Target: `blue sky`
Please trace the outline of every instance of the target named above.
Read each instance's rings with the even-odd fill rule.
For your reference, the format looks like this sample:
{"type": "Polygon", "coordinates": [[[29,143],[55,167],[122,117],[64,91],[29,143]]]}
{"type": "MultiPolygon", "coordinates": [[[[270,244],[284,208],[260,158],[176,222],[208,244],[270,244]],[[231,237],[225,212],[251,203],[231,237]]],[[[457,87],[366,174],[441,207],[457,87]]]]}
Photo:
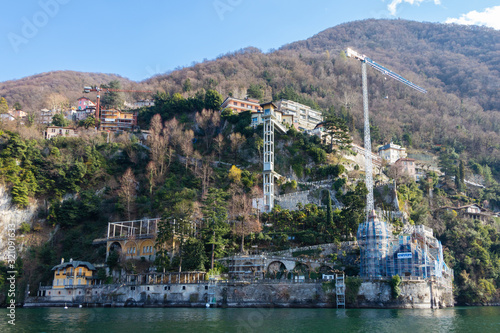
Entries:
{"type": "Polygon", "coordinates": [[[323,30],[342,23],[370,18],[398,18],[418,21],[486,25],[500,30],[500,0],[358,0],[354,1],[328,0],[190,0],[182,1],[144,0],[140,1],[124,0],[79,1],[75,0],[24,0],[20,1],[5,1],[2,5],[2,18],[0,22],[0,82],[54,70],[70,70],[92,72],[114,73],[139,81],[158,74],[249,46],[254,46],[265,52],[291,42],[308,38],[323,30]]]}

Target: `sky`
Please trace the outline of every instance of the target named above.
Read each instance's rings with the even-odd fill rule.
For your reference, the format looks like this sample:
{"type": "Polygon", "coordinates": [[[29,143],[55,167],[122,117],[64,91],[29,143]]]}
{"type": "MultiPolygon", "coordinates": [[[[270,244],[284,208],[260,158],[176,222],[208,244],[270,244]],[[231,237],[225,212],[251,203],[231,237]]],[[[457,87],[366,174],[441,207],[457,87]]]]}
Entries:
{"type": "Polygon", "coordinates": [[[199,62],[216,58],[220,55],[250,46],[256,47],[265,52],[295,41],[306,39],[326,29],[343,23],[371,18],[382,19],[404,19],[425,22],[471,24],[500,29],[500,0],[492,0],[308,0],[190,0],[180,1],[158,0],[88,0],[84,2],[75,0],[22,0],[3,2],[0,23],[0,82],[55,70],[112,73],[138,81],[199,62]]]}

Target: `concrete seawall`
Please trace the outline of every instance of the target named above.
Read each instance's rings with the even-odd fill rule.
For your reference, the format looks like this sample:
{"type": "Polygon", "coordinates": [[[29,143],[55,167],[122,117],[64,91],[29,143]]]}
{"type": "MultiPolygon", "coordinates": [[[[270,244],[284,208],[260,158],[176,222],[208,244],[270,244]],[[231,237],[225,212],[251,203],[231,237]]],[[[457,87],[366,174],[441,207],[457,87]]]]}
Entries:
{"type": "MultiPolygon", "coordinates": [[[[25,307],[72,306],[123,307],[127,306],[138,307],[204,307],[209,299],[215,299],[217,307],[272,307],[321,308],[336,307],[336,299],[335,290],[332,285],[323,281],[297,282],[270,280],[256,283],[244,282],[221,282],[214,285],[207,282],[188,284],[154,285],[107,285],[82,288],[51,290],[50,296],[40,297],[30,297],[26,300],[25,307]]],[[[376,282],[363,282],[355,299],[346,305],[350,308],[433,308],[453,306],[453,296],[450,289],[429,281],[403,281],[400,286],[401,294],[397,300],[391,299],[391,287],[386,280],[376,282]]]]}

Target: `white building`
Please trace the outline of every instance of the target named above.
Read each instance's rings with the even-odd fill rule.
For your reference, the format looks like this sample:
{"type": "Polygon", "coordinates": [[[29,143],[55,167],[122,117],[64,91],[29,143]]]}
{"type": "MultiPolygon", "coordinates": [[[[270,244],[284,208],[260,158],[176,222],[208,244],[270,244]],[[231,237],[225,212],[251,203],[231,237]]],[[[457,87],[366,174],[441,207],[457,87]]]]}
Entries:
{"type": "Polygon", "coordinates": [[[16,119],[12,114],[8,113],[3,113],[1,114],[0,115],[0,121],[14,121],[16,119]]]}
{"type": "Polygon", "coordinates": [[[78,136],[77,131],[76,129],[69,127],[48,126],[48,127],[44,134],[46,139],[50,139],[54,137],[60,136],[69,137],[74,137],[78,136]]]}
{"type": "Polygon", "coordinates": [[[395,162],[401,158],[407,158],[406,149],[401,147],[402,146],[397,145],[392,142],[388,144],[383,146],[378,149],[378,153],[381,158],[385,160],[390,164],[394,164],[395,162]]]}
{"type": "Polygon", "coordinates": [[[292,115],[294,119],[294,127],[300,130],[313,130],[317,125],[323,121],[323,117],[321,111],[314,110],[310,107],[290,100],[285,100],[283,99],[275,103],[279,111],[283,112],[283,115],[292,115]]]}

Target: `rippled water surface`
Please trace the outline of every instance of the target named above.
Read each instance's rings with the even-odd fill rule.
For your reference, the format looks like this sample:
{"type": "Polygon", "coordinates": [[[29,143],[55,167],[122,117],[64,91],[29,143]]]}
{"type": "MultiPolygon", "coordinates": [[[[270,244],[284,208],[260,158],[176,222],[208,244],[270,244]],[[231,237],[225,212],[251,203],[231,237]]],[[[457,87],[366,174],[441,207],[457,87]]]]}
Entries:
{"type": "Polygon", "coordinates": [[[16,326],[9,325],[6,309],[0,309],[0,332],[178,332],[313,332],[481,332],[500,332],[500,307],[459,307],[448,309],[437,310],[353,309],[204,309],[180,308],[68,308],[16,309],[16,326]]]}

